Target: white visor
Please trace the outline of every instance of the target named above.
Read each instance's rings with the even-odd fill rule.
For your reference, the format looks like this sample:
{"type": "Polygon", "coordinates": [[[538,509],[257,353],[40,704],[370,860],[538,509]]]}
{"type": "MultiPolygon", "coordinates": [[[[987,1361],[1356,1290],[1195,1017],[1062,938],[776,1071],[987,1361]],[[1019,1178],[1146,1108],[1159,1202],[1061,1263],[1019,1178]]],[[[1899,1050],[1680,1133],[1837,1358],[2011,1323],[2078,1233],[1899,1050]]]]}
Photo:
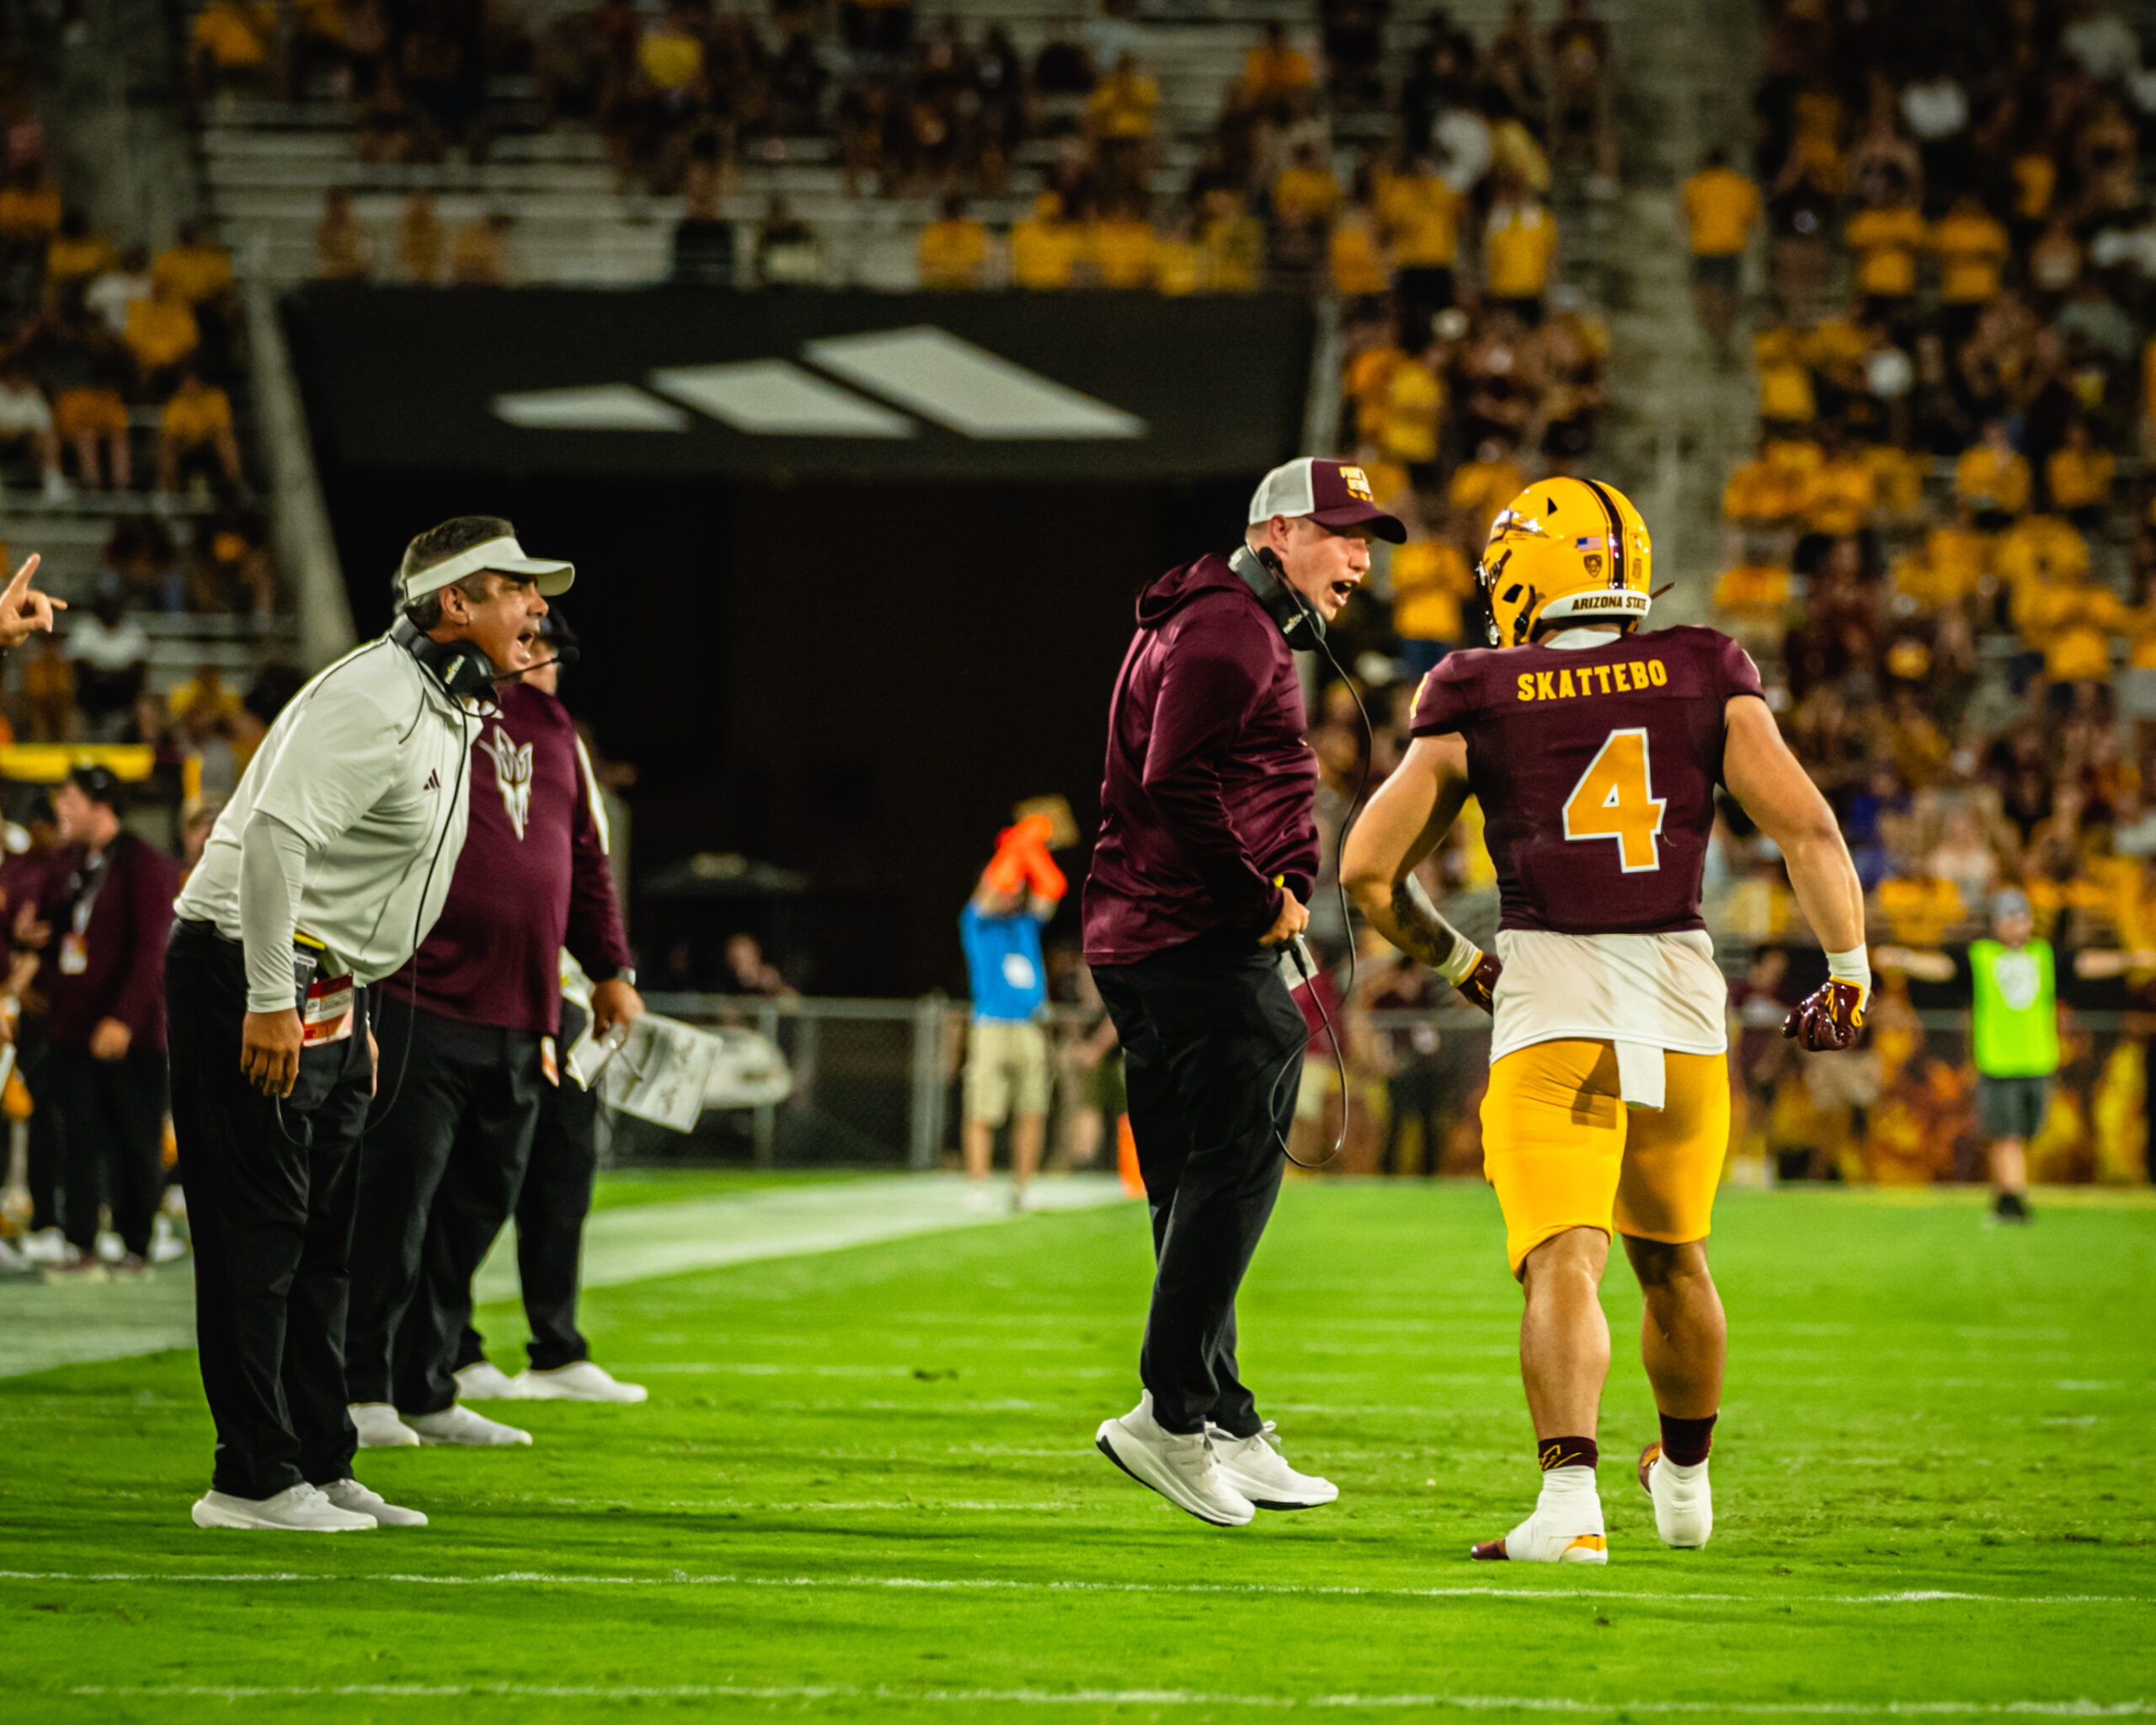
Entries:
{"type": "Polygon", "coordinates": [[[489,571],[535,581],[540,595],[551,598],[568,590],[574,582],[574,567],[568,562],[528,558],[514,536],[503,536],[476,545],[439,563],[399,575],[400,587],[404,601],[408,603],[477,573],[489,571]]]}

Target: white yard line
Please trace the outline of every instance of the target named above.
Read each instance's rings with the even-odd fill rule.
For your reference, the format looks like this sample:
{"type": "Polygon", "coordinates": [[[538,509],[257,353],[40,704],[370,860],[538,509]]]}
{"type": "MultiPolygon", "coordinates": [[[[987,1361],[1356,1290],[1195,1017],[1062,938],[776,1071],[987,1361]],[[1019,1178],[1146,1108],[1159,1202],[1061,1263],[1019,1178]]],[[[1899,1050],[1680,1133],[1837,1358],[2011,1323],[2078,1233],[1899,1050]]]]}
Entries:
{"type": "Polygon", "coordinates": [[[2103,1704],[2088,1700],[1723,1701],[1660,1699],[1599,1701],[1566,1696],[1518,1696],[1429,1692],[1384,1695],[1342,1693],[1296,1696],[1166,1690],[911,1689],[844,1685],[602,1685],[481,1683],[465,1685],[386,1684],[336,1685],[82,1685],[68,1692],[77,1696],[112,1698],[210,1698],[232,1701],[321,1697],[420,1700],[487,1697],[627,1701],[710,1699],[873,1701],[936,1706],[1241,1706],[1263,1709],[1394,1710],[1441,1708],[1475,1712],[1518,1711],[1592,1716],[1621,1714],[1779,1717],[1985,1717],[2002,1715],[2078,1718],[2142,1717],[2156,1712],[2156,1704],[2142,1700],[2103,1704]]]}
{"type": "Polygon", "coordinates": [[[425,1586],[701,1587],[805,1590],[833,1589],[941,1592],[1071,1593],[1420,1599],[1481,1598],[1571,1605],[1609,1599],[1681,1605],[1701,1603],[1876,1605],[1908,1605],[1945,1602],[2010,1605],[2156,1605],[2156,1596],[2085,1594],[2025,1596],[1933,1589],[1827,1595],[1606,1589],[1597,1587],[1508,1588],[1492,1585],[1403,1588],[1280,1583],[1195,1583],[881,1576],[790,1577],[716,1574],[616,1575],[514,1570],[483,1575],[289,1572],[237,1573],[0,1571],[0,1582],[268,1585],[380,1583],[425,1586]]]}

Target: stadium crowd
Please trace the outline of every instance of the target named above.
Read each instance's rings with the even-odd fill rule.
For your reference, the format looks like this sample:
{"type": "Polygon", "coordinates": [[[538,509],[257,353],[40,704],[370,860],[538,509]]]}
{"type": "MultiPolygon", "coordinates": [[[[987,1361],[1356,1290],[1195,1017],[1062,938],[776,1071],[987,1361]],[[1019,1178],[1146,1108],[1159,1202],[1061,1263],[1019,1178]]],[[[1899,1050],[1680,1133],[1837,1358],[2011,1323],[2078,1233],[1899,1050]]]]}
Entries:
{"type": "MultiPolygon", "coordinates": [[[[2156,521],[2141,462],[2156,422],[2156,349],[2148,201],[2137,160],[2156,114],[2143,43],[2107,0],[2057,6],[1771,9],[1749,178],[1717,152],[1684,189],[1704,324],[1726,345],[1745,240],[1766,228],[1766,293],[1753,326],[1760,441],[1726,486],[1726,562],[1715,589],[1718,611],[1769,669],[1785,729],[1844,820],[1884,941],[1929,949],[1977,932],[1994,892],[2018,886],[2061,953],[2118,950],[2129,959],[2061,963],[2065,997],[2094,1012],[2134,1009],[2127,1038],[2078,1036],[2034,1156],[2041,1178],[2145,1178],[2143,1033],[2152,997],[2156,831],[2143,805],[2156,779],[2156,728],[2146,688],[2156,661],[2156,521]]],[[[1870,1066],[1845,1094],[1798,1083],[1769,1038],[1751,1037],[1744,1065],[1754,1134],[1789,1162],[1881,1180],[1969,1175],[1970,1071],[1919,1033],[1914,1010],[1945,998],[1890,969],[1875,1018],[1870,1066]]],[[[1755,886],[1773,868],[1736,830],[1726,847],[1735,922],[1770,943],[1788,923],[1786,897],[1755,886]]],[[[1763,959],[1748,985],[1772,996],[1788,991],[1775,960],[1763,959]]]]}

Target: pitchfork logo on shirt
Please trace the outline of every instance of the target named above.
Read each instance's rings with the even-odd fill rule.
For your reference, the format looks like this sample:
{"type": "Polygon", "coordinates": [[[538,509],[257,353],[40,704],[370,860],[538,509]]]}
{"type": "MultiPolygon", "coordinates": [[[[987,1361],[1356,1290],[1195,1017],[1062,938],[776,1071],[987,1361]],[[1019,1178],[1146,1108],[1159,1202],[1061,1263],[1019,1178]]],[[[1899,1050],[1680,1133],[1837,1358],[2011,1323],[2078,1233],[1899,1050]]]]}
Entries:
{"type": "Polygon", "coordinates": [[[488,733],[483,745],[494,761],[499,789],[510,820],[520,841],[525,836],[529,812],[533,772],[533,745],[529,743],[517,745],[498,723],[488,733]]]}

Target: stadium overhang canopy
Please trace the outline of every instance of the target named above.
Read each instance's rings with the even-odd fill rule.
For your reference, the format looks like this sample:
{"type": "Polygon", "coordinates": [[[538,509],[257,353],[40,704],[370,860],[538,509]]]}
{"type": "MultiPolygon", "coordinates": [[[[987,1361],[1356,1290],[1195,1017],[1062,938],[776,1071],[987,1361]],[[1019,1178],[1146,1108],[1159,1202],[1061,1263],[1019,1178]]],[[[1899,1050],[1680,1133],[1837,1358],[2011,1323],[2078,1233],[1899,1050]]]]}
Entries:
{"type": "Polygon", "coordinates": [[[285,309],[320,458],[344,473],[495,473],[530,477],[1098,482],[1127,483],[1251,475],[1298,451],[1310,372],[1314,319],[1303,301],[1273,295],[1169,299],[1134,293],[883,295],[662,288],[453,290],[318,283],[290,295],[285,309]]]}

